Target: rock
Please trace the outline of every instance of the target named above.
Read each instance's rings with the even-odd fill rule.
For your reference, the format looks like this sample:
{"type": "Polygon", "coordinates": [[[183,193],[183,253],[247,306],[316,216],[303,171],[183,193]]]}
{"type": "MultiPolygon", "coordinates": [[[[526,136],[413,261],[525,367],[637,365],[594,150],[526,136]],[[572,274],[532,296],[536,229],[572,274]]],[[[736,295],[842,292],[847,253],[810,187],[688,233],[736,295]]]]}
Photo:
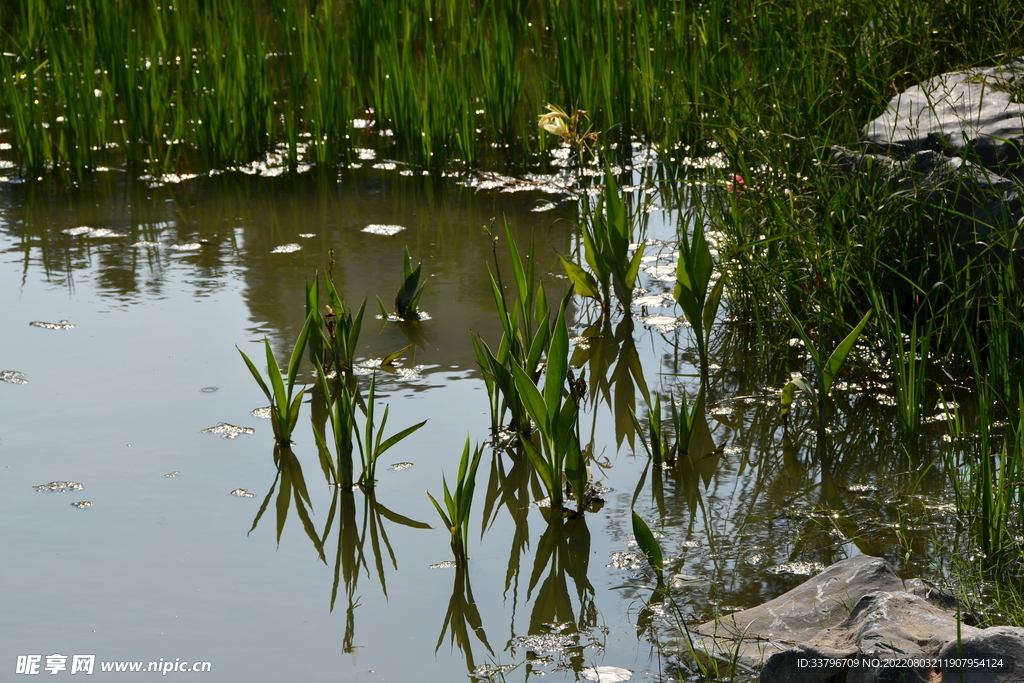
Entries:
{"type": "Polygon", "coordinates": [[[1024,174],[1024,56],[1003,65],[941,74],[894,97],[882,114],[867,125],[861,138],[861,150],[855,151],[837,147],[832,149],[833,162],[847,173],[870,174],[882,205],[921,217],[910,220],[932,239],[939,235],[953,239],[969,253],[978,254],[989,250],[996,255],[1024,247],[1019,235],[1015,244],[1008,228],[1024,225],[1024,214],[1019,193],[1024,174]]]}
{"type": "Polygon", "coordinates": [[[959,659],[964,661],[995,660],[1001,665],[996,669],[985,670],[979,667],[963,667],[961,677],[961,670],[954,667],[943,670],[942,683],[1008,683],[1012,681],[1018,682],[1024,679],[1024,628],[1001,626],[980,630],[972,628],[972,633],[963,635],[959,642],[955,640],[946,643],[939,652],[939,659],[959,659]]]}
{"type": "Polygon", "coordinates": [[[719,660],[736,661],[744,667],[761,668],[761,683],[813,683],[844,680],[848,683],[884,683],[901,680],[910,683],[954,682],[962,672],[941,659],[984,660],[1002,659],[1002,667],[963,667],[964,681],[999,683],[1024,680],[1024,628],[1005,627],[980,630],[967,624],[970,615],[961,609],[958,625],[957,600],[917,579],[902,580],[887,562],[879,558],[860,556],[834,564],[819,575],[770,602],[696,627],[691,633],[696,650],[719,660]]]}
{"type": "Polygon", "coordinates": [[[957,156],[975,160],[989,168],[1007,168],[1021,162],[1024,148],[1024,104],[1019,96],[1024,92],[1024,56],[1005,65],[986,68],[976,68],[941,74],[892,98],[885,112],[866,126],[862,139],[870,152],[878,152],[904,158],[922,150],[933,150],[949,156],[957,156]]]}

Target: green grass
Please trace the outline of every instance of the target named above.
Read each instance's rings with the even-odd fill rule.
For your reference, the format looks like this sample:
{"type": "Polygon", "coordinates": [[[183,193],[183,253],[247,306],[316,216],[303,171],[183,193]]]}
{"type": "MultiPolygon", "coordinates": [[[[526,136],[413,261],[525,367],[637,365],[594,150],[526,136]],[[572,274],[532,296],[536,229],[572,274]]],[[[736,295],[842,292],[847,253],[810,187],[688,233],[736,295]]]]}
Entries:
{"type": "Polygon", "coordinates": [[[363,135],[359,146],[381,146],[426,167],[515,161],[552,143],[535,128],[547,102],[561,103],[567,111],[583,110],[606,143],[627,141],[638,134],[670,151],[677,145],[721,141],[742,165],[752,168],[765,161],[788,170],[806,169],[819,140],[848,141],[894,90],[947,68],[990,60],[1020,47],[1022,11],[1012,0],[977,3],[955,0],[917,5],[870,0],[853,8],[837,2],[806,0],[781,5],[764,2],[680,4],[666,0],[568,4],[547,0],[527,4],[463,0],[409,6],[396,0],[270,0],[250,2],[87,0],[70,5],[25,0],[0,16],[5,55],[0,60],[0,96],[15,158],[30,175],[54,168],[77,175],[101,163],[126,161],[151,171],[200,171],[249,162],[281,144],[293,169],[301,156],[325,165],[343,160],[358,136],[352,119],[373,117],[375,131],[392,130],[393,136],[363,135]],[[763,134],[785,153],[765,155],[763,134]]]}

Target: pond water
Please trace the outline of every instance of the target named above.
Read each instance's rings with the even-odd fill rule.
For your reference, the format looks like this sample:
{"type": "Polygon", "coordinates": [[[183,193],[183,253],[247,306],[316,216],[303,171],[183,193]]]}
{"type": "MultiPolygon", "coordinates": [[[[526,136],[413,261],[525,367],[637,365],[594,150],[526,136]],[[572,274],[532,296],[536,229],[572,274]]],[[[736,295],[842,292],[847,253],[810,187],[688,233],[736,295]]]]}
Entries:
{"type": "MultiPolygon", "coordinates": [[[[427,496],[454,478],[464,440],[490,440],[488,399],[471,344],[471,330],[496,346],[501,331],[488,282],[493,242],[482,227],[506,217],[521,246],[537,235],[537,264],[555,302],[568,285],[555,254],[574,251],[574,202],[544,191],[502,192],[460,180],[404,175],[398,170],[364,168],[327,181],[311,175],[271,178],[232,174],[162,183],[105,171],[68,194],[41,182],[0,186],[0,371],[0,520],[4,530],[0,580],[6,588],[0,619],[0,666],[9,673],[22,655],[95,655],[97,680],[125,677],[100,671],[100,662],[211,662],[210,681],[380,681],[525,680],[545,671],[549,680],[577,680],[599,665],[628,669],[637,682],[670,676],[671,654],[683,647],[666,616],[643,612],[654,584],[632,540],[629,508],[648,459],[631,433],[626,405],[648,414],[637,378],[662,395],[698,386],[691,336],[670,296],[674,244],[686,216],[672,194],[635,169],[629,197],[655,203],[642,222],[648,260],[632,310],[601,318],[597,307],[576,303],[570,332],[600,345],[587,372],[592,391],[580,427],[606,505],[578,519],[548,523],[535,501],[544,495],[522,465],[500,450],[488,448],[480,468],[466,571],[450,568],[449,536],[427,496]],[[369,297],[358,359],[366,363],[413,343],[397,371],[377,373],[378,404],[390,404],[389,433],[426,419],[426,426],[385,454],[374,496],[340,494],[322,478],[306,405],[292,440],[309,490],[314,532],[325,540],[322,560],[290,502],[279,498],[271,425],[251,412],[267,404],[235,347],[260,360],[266,337],[283,363],[304,320],[304,287],[333,257],[334,280],[350,305],[369,297]],[[377,295],[389,306],[400,284],[404,247],[423,265],[427,318],[413,327],[375,319],[377,295]],[[245,428],[232,439],[206,430],[222,423],[245,428]],[[75,482],[54,492],[35,488],[52,482],[75,482]]],[[[925,556],[946,509],[939,502],[906,493],[886,397],[854,386],[838,393],[834,440],[823,449],[802,428],[783,433],[776,393],[790,367],[757,359],[751,339],[723,312],[713,345],[709,456],[685,474],[656,469],[647,476],[635,508],[662,538],[683,615],[694,621],[761,603],[800,583],[813,568],[858,553],[884,554],[907,576],[928,571],[905,561],[907,547],[925,556]]]]}

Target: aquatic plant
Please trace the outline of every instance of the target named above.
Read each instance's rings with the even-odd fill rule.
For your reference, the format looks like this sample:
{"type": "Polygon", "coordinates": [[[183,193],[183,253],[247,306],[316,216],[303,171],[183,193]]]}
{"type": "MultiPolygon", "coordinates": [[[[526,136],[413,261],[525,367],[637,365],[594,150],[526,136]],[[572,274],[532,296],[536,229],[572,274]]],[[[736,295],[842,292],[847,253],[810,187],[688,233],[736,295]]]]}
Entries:
{"type": "Polygon", "coordinates": [[[476,473],[483,450],[482,446],[476,445],[470,455],[470,440],[467,436],[456,479],[454,492],[450,490],[447,481],[443,477],[444,499],[444,509],[431,494],[427,494],[450,532],[452,549],[458,562],[464,562],[467,558],[467,538],[470,513],[474,494],[476,473]]]}
{"type": "Polygon", "coordinates": [[[552,331],[552,323],[544,285],[535,276],[535,243],[532,235],[524,264],[507,220],[503,219],[504,236],[513,270],[515,290],[517,297],[511,305],[506,301],[502,277],[497,255],[498,236],[492,236],[492,249],[496,270],[490,274],[491,290],[503,332],[496,354],[477,333],[472,336],[474,350],[487,387],[490,404],[492,432],[500,432],[505,413],[510,415],[509,430],[528,434],[531,430],[530,417],[513,373],[514,366],[523,369],[535,385],[539,378],[539,365],[548,347],[552,331]]]}
{"type": "Polygon", "coordinates": [[[675,443],[669,445],[662,430],[662,412],[660,394],[655,393],[654,402],[648,414],[648,428],[646,433],[633,411],[629,411],[635,431],[645,449],[651,457],[655,465],[673,464],[677,455],[687,453],[696,427],[698,418],[702,416],[704,411],[703,388],[699,388],[691,408],[685,389],[678,410],[674,397],[670,395],[669,403],[673,430],[675,434],[675,443]]]}
{"type": "Polygon", "coordinates": [[[359,479],[359,485],[365,489],[372,489],[375,485],[375,469],[378,458],[389,449],[425,425],[427,420],[421,422],[404,429],[386,439],[383,438],[389,412],[390,406],[386,405],[381,419],[381,423],[378,428],[375,423],[375,396],[376,374],[372,374],[368,393],[365,403],[365,421],[362,431],[362,439],[357,438],[356,443],[362,462],[362,473],[359,479]]]}
{"type": "Polygon", "coordinates": [[[644,556],[655,575],[659,589],[664,589],[664,556],[660,544],[642,517],[634,511],[631,514],[631,522],[634,538],[640,551],[644,556]]]}
{"type": "Polygon", "coordinates": [[[547,354],[543,392],[538,387],[531,376],[516,363],[512,367],[515,386],[530,417],[536,425],[541,445],[537,446],[528,435],[520,431],[520,439],[550,498],[550,509],[559,511],[564,510],[563,475],[568,483],[576,503],[577,511],[582,511],[586,505],[587,470],[579,442],[578,427],[579,406],[572,396],[566,397],[566,381],[568,376],[569,340],[565,316],[565,300],[557,315],[547,354]]]}
{"type": "Polygon", "coordinates": [[[714,265],[710,249],[705,234],[703,221],[698,218],[694,223],[692,237],[681,236],[679,243],[679,258],[677,266],[677,281],[674,291],[674,295],[693,331],[698,351],[702,388],[708,385],[708,347],[713,326],[727,279],[723,274],[712,284],[714,265]]]}
{"type": "Polygon", "coordinates": [[[539,102],[587,103],[587,115],[607,138],[627,144],[638,134],[670,153],[674,145],[731,139],[759,160],[766,144],[760,131],[789,135],[779,162],[807,161],[817,139],[852,140],[873,107],[907,82],[954,65],[978,63],[1016,48],[1024,22],[1013,0],[994,0],[982,7],[962,2],[896,7],[873,1],[860,4],[852,22],[846,5],[827,2],[808,13],[801,5],[780,7],[760,2],[737,8],[723,0],[683,8],[667,1],[621,3],[605,0],[575,6],[548,0],[523,6],[465,0],[411,7],[396,2],[267,0],[256,5],[239,0],[211,4],[193,0],[168,3],[85,0],[69,5],[27,0],[0,17],[7,40],[0,66],[0,97],[14,155],[30,173],[69,168],[76,175],[113,156],[155,171],[192,171],[249,162],[281,146],[293,171],[300,157],[325,165],[342,160],[350,147],[371,144],[395,149],[413,162],[433,169],[473,162],[485,153],[512,159],[519,150],[544,148],[543,136],[533,136],[539,102]],[[854,26],[873,26],[871,34],[855,33],[854,26]]]}
{"type": "Polygon", "coordinates": [[[916,310],[909,322],[909,334],[907,334],[904,320],[896,300],[886,302],[880,292],[872,291],[875,309],[880,310],[879,325],[888,340],[890,352],[893,384],[895,392],[899,425],[906,436],[911,437],[917,434],[921,425],[923,404],[925,400],[925,382],[935,323],[933,318],[922,319],[921,310],[916,310]]]}
{"type": "Polygon", "coordinates": [[[604,189],[593,211],[586,211],[581,229],[585,262],[590,268],[589,272],[580,265],[559,254],[562,264],[577,293],[582,296],[595,298],[602,303],[606,310],[610,309],[610,292],[613,291],[623,307],[627,307],[632,299],[632,291],[638,275],[643,256],[643,246],[638,246],[633,254],[629,253],[634,237],[634,219],[621,197],[613,175],[606,171],[604,189]]]}
{"type": "Polygon", "coordinates": [[[825,407],[831,390],[836,378],[846,362],[846,358],[855,345],[872,314],[872,310],[867,311],[857,324],[826,358],[827,350],[821,337],[822,331],[819,327],[819,340],[816,344],[806,332],[781,296],[778,301],[798,334],[813,362],[815,370],[814,384],[802,375],[794,376],[783,390],[782,397],[784,412],[788,410],[796,389],[800,390],[812,404],[815,414],[819,419],[819,431],[823,432],[825,417],[825,407]]]}
{"type": "Polygon", "coordinates": [[[326,434],[313,422],[312,427],[318,445],[322,470],[332,483],[343,488],[350,488],[357,484],[365,490],[373,489],[375,482],[375,470],[377,459],[386,451],[425,425],[425,420],[384,439],[384,434],[390,407],[386,405],[379,428],[375,423],[375,406],[376,372],[371,376],[369,390],[365,401],[361,399],[357,383],[346,381],[340,375],[332,387],[322,366],[317,359],[315,363],[322,401],[326,403],[326,414],[331,430],[326,434]],[[354,465],[354,450],[359,451],[362,468],[359,478],[355,480],[354,465]],[[360,428],[358,421],[358,412],[364,413],[364,424],[360,428]],[[333,438],[328,443],[327,435],[333,438]]]}
{"type": "Polygon", "coordinates": [[[291,438],[300,410],[304,389],[300,389],[298,393],[294,393],[295,382],[310,332],[313,316],[308,315],[295,342],[287,368],[287,374],[284,376],[274,356],[269,340],[264,339],[268,377],[272,391],[254,364],[245,353],[238,349],[252,375],[271,403],[271,421],[276,440],[279,445],[285,447],[290,446],[291,438]]]}
{"type": "MultiPolygon", "coordinates": [[[[656,586],[642,613],[638,619],[638,632],[642,633],[650,624],[654,605],[662,606],[661,612],[667,611],[685,640],[686,650],[694,666],[696,675],[695,680],[703,681],[734,680],[739,667],[739,648],[743,638],[735,638],[735,648],[727,658],[708,657],[705,649],[697,647],[681,609],[665,582],[664,574],[665,558],[661,545],[649,526],[640,515],[631,511],[631,525],[637,546],[655,575],[656,586]]],[[[754,673],[747,667],[742,667],[749,673],[754,673]]]]}
{"type": "Polygon", "coordinates": [[[307,283],[306,294],[306,314],[314,316],[314,323],[310,332],[309,342],[310,356],[312,361],[327,367],[333,367],[338,374],[351,377],[366,304],[365,298],[355,316],[337,291],[330,270],[324,279],[327,296],[326,315],[320,311],[319,300],[319,274],[315,275],[313,283],[307,283]]]}
{"type": "Polygon", "coordinates": [[[586,111],[575,109],[571,115],[567,113],[558,106],[548,103],[546,106],[548,113],[539,116],[538,127],[549,133],[560,137],[564,143],[575,149],[580,164],[582,167],[584,150],[593,152],[593,146],[599,137],[599,133],[593,130],[593,125],[588,123],[587,127],[583,130],[583,119],[589,120],[586,111]]]}
{"type": "Polygon", "coordinates": [[[973,424],[968,425],[958,406],[943,401],[950,445],[946,458],[953,486],[958,513],[972,526],[979,547],[985,554],[985,566],[994,569],[1006,570],[1019,563],[1019,528],[1024,522],[1024,493],[1020,484],[1024,476],[1024,384],[1016,384],[1014,395],[1005,395],[998,391],[991,367],[999,359],[982,357],[976,344],[970,342],[966,350],[977,377],[973,398],[975,403],[973,424]],[[997,429],[997,413],[999,409],[1008,419],[1003,431],[997,429]],[[973,434],[966,430],[973,426],[973,434]]]}
{"type": "Polygon", "coordinates": [[[355,485],[353,459],[358,437],[356,418],[358,407],[358,397],[354,389],[342,380],[335,383],[336,390],[332,392],[322,365],[318,361],[315,363],[321,394],[327,405],[327,412],[334,449],[333,457],[325,436],[314,421],[312,426],[318,446],[321,459],[321,465],[332,484],[344,488],[350,489],[355,485]]]}
{"type": "MultiPolygon", "coordinates": [[[[413,269],[409,250],[406,246],[404,257],[404,281],[395,298],[395,316],[404,321],[416,321],[420,319],[418,304],[424,289],[419,283],[422,268],[422,264],[417,264],[417,268],[413,269]]],[[[389,315],[383,302],[378,298],[382,315],[387,319],[389,315]]]]}

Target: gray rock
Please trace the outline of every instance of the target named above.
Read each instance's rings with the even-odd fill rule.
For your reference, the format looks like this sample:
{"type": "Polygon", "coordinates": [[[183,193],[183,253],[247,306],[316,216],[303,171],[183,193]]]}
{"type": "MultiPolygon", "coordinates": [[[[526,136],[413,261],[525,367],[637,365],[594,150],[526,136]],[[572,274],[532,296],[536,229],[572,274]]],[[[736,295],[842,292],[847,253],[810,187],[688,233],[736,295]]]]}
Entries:
{"type": "Polygon", "coordinates": [[[1024,173],[1024,56],[1002,66],[970,69],[938,75],[892,98],[884,112],[865,127],[859,152],[833,147],[833,162],[848,173],[867,174],[877,182],[872,183],[881,208],[895,208],[920,228],[922,236],[933,241],[939,237],[955,239],[967,255],[991,254],[997,256],[1024,247],[1024,238],[1014,236],[1014,226],[1024,225],[1020,194],[1024,173]]]}
{"type": "Polygon", "coordinates": [[[1002,66],[970,69],[942,74],[911,88],[890,100],[887,111],[867,125],[862,138],[869,150],[904,158],[922,150],[938,151],[949,156],[958,156],[977,160],[988,168],[1010,167],[1021,162],[1024,148],[1024,106],[1019,96],[1024,90],[1024,56],[1002,66]]]}
{"type": "Polygon", "coordinates": [[[983,668],[974,666],[950,667],[943,670],[942,683],[1005,683],[1024,681],[1024,628],[1003,626],[979,630],[963,636],[960,641],[950,641],[943,646],[938,655],[939,659],[954,660],[958,659],[976,664],[978,660],[996,661],[998,666],[983,668]]]}
{"type": "Polygon", "coordinates": [[[1003,668],[964,668],[965,681],[1023,681],[1024,673],[1024,628],[977,629],[965,623],[967,614],[952,597],[919,580],[904,580],[881,558],[862,556],[838,562],[817,576],[770,602],[696,627],[691,634],[696,650],[716,659],[737,662],[744,667],[761,668],[761,683],[824,683],[835,679],[852,683],[883,683],[900,680],[913,683],[957,681],[960,674],[934,660],[956,653],[960,642],[960,659],[1004,657],[1003,668]]]}

